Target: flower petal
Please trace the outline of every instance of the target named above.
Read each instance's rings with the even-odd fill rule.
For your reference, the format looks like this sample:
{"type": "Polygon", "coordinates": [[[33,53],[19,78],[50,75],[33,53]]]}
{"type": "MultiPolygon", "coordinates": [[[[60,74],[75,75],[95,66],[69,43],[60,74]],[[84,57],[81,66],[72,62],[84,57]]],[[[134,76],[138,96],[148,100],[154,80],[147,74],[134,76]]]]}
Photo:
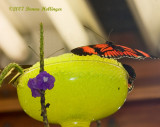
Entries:
{"type": "Polygon", "coordinates": [[[28,83],[28,87],[32,89],[38,89],[37,82],[36,83],[36,78],[31,79],[33,78],[29,79],[28,83]]]}
{"type": "Polygon", "coordinates": [[[36,89],[31,89],[32,93],[32,96],[35,97],[40,97],[40,90],[36,89]]]}
{"type": "Polygon", "coordinates": [[[38,88],[44,90],[48,89],[52,89],[54,85],[55,79],[54,77],[45,71],[41,72],[40,72],[39,76],[38,74],[36,78],[37,80],[37,84],[38,88]]]}

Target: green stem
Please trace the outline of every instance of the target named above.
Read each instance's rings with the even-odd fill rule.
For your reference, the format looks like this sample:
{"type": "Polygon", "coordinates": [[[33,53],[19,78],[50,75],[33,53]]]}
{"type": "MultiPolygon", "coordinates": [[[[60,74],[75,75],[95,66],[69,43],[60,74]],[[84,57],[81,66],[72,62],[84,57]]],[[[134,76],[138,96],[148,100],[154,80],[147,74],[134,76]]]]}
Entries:
{"type": "Polygon", "coordinates": [[[40,72],[44,71],[44,43],[43,30],[43,25],[41,22],[40,27],[40,72]]]}
{"type": "MultiPolygon", "coordinates": [[[[43,29],[43,25],[41,22],[40,27],[40,72],[44,71],[44,44],[43,29]]],[[[48,119],[47,118],[47,114],[45,102],[45,91],[43,90],[42,89],[40,93],[41,95],[41,115],[43,118],[44,127],[49,127],[48,119]]]]}
{"type": "Polygon", "coordinates": [[[18,64],[14,63],[10,63],[9,65],[5,67],[1,73],[0,78],[0,87],[1,87],[3,80],[10,74],[13,69],[17,69],[19,73],[20,72],[22,75],[24,73],[23,68],[21,68],[18,64]]]}

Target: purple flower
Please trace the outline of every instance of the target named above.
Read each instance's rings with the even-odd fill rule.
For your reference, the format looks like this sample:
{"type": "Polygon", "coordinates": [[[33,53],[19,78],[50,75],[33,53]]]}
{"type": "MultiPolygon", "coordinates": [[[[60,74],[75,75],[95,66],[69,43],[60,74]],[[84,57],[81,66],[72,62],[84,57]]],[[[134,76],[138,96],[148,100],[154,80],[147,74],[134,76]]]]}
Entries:
{"type": "Polygon", "coordinates": [[[55,78],[51,75],[49,74],[45,71],[41,72],[34,78],[32,79],[29,79],[28,83],[28,87],[30,88],[32,92],[32,96],[35,97],[39,97],[40,95],[40,90],[45,90],[49,89],[49,90],[53,88],[54,86],[55,78]]]}

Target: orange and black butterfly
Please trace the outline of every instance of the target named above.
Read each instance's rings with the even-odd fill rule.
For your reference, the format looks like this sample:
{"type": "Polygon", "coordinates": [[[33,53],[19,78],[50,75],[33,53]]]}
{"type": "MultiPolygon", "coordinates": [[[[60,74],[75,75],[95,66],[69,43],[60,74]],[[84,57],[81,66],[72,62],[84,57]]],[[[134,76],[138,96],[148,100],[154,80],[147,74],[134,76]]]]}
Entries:
{"type": "MultiPolygon", "coordinates": [[[[111,42],[108,41],[104,44],[100,44],[85,46],[76,48],[71,50],[71,52],[77,55],[83,56],[90,55],[97,55],[101,57],[108,58],[118,59],[126,57],[136,59],[154,58],[157,58],[155,57],[150,55],[140,50],[136,49],[132,49],[128,47],[120,45],[115,45],[111,42]]],[[[129,75],[128,84],[128,91],[131,91],[133,88],[133,81],[135,80],[136,76],[134,69],[130,66],[125,64],[123,64],[124,69],[125,68],[129,75]]]]}
{"type": "Polygon", "coordinates": [[[128,47],[120,45],[115,45],[111,42],[107,41],[106,44],[100,44],[85,46],[76,48],[71,50],[72,53],[82,56],[80,55],[93,55],[93,54],[97,55],[101,57],[108,58],[119,59],[125,57],[137,59],[154,58],[156,58],[140,50],[136,49],[132,49],[128,47]]]}

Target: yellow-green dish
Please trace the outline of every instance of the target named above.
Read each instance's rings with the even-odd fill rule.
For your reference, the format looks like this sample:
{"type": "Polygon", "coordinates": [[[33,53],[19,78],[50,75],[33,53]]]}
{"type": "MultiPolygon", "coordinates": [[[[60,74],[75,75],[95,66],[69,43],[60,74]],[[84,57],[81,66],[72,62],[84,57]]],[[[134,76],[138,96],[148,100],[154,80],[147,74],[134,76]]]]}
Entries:
{"type": "MultiPolygon", "coordinates": [[[[45,60],[45,70],[56,78],[55,85],[52,90],[47,90],[45,95],[46,97],[46,103],[50,103],[49,109],[47,107],[47,112],[49,123],[57,123],[63,126],[78,126],[82,124],[82,126],[89,126],[90,122],[99,119],[106,117],[112,114],[118,110],[122,106],[125,101],[128,91],[128,74],[121,64],[117,61],[112,59],[102,58],[98,56],[94,55],[90,56],[78,56],[70,53],[46,59],[45,60]]],[[[24,74],[19,77],[18,82],[17,90],[20,103],[25,112],[30,116],[35,119],[42,121],[41,112],[40,97],[34,98],[32,96],[30,88],[27,85],[29,79],[37,76],[39,72],[39,63],[37,63],[27,70],[24,74]]]]}

